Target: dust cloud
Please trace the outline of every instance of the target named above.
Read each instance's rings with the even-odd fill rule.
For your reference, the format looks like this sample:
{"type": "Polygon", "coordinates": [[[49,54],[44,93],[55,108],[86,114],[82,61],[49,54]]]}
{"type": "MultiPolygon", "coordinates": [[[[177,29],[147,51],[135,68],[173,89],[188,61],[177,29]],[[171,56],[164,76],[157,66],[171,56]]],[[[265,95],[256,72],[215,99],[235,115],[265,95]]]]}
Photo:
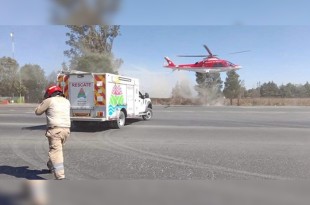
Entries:
{"type": "Polygon", "coordinates": [[[218,89],[217,87],[209,88],[201,88],[197,86],[195,86],[195,90],[203,95],[197,97],[198,104],[207,105],[217,106],[221,106],[224,105],[225,99],[221,92],[220,94],[218,91],[218,89]]]}
{"type": "Polygon", "coordinates": [[[195,83],[189,78],[190,74],[182,72],[160,71],[153,71],[149,69],[141,67],[134,66],[128,69],[120,68],[119,73],[121,75],[129,76],[131,77],[138,78],[140,83],[140,91],[149,93],[151,98],[170,98],[172,93],[173,89],[178,82],[181,87],[183,97],[191,97],[195,92],[193,88],[195,83]]]}
{"type": "Polygon", "coordinates": [[[165,103],[171,104],[194,105],[205,105],[220,106],[224,105],[225,100],[222,94],[218,92],[218,87],[208,88],[200,88],[195,84],[197,84],[195,78],[192,74],[193,73],[185,72],[159,71],[153,71],[144,67],[133,66],[125,68],[121,67],[118,74],[122,75],[127,76],[139,79],[141,92],[143,93],[148,92],[151,98],[166,98],[171,100],[165,103]],[[199,92],[203,95],[198,95],[199,92]]]}

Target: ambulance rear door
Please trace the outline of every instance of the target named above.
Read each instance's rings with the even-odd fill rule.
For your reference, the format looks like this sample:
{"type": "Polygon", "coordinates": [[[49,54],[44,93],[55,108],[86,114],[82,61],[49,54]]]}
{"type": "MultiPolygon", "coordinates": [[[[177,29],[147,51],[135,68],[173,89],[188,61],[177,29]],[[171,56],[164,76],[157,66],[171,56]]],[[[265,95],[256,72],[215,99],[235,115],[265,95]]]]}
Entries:
{"type": "Polygon", "coordinates": [[[69,100],[71,104],[71,109],[72,113],[71,113],[73,117],[91,117],[92,115],[92,111],[94,108],[94,79],[92,75],[93,74],[72,74],[71,76],[70,74],[69,87],[69,100]]]}

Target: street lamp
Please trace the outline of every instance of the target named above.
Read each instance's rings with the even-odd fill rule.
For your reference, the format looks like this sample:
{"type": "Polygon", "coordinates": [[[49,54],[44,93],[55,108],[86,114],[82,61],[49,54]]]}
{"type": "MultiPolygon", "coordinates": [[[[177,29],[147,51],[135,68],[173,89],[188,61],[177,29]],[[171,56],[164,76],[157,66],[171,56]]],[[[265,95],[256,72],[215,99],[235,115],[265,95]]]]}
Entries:
{"type": "Polygon", "coordinates": [[[14,60],[14,53],[15,49],[14,44],[14,34],[12,31],[10,34],[12,46],[12,57],[14,60]]]}
{"type": "MultiPolygon", "coordinates": [[[[12,32],[10,33],[12,48],[12,57],[15,61],[14,51],[15,52],[14,36],[14,33],[12,32]]],[[[21,104],[22,99],[21,101],[21,69],[19,72],[19,101],[21,104]]]]}

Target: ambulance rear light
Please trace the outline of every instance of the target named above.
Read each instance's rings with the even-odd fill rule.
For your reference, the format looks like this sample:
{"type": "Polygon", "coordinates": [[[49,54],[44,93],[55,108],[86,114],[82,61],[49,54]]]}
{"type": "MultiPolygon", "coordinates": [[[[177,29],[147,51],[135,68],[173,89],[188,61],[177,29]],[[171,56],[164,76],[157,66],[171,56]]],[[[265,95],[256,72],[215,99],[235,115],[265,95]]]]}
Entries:
{"type": "Polygon", "coordinates": [[[96,117],[104,117],[104,111],[97,111],[96,113],[96,117]]]}
{"type": "Polygon", "coordinates": [[[90,117],[91,116],[90,113],[80,113],[76,112],[72,114],[74,118],[75,117],[90,117]]]}

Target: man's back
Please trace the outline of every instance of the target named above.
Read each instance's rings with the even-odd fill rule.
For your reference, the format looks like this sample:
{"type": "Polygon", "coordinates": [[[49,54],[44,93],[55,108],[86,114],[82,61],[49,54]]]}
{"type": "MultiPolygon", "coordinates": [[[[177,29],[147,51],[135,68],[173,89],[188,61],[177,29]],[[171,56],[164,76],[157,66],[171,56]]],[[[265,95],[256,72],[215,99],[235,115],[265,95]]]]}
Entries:
{"type": "Polygon", "coordinates": [[[71,124],[70,119],[70,102],[66,98],[59,96],[54,96],[56,97],[51,97],[44,100],[37,108],[35,112],[38,116],[46,112],[47,123],[47,127],[67,127],[69,128],[71,124]]]}

